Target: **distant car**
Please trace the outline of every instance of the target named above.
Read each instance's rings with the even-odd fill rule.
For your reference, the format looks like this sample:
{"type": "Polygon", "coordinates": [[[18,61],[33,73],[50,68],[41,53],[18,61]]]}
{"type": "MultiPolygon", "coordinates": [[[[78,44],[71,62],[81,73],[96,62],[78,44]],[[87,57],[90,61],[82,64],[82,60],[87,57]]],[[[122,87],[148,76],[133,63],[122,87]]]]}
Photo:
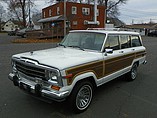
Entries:
{"type": "Polygon", "coordinates": [[[16,31],[9,31],[8,34],[10,36],[15,36],[16,35],[16,31]]]}
{"type": "Polygon", "coordinates": [[[23,28],[25,29],[18,30],[16,33],[17,36],[21,36],[22,38],[26,38],[26,31],[35,30],[32,28],[23,28]]]}
{"type": "Polygon", "coordinates": [[[149,33],[148,32],[148,36],[157,36],[157,31],[153,31],[149,33]]]}
{"type": "Polygon", "coordinates": [[[27,28],[23,28],[25,29],[18,30],[16,33],[17,36],[21,36],[22,38],[26,38],[26,31],[29,29],[27,28]]]}

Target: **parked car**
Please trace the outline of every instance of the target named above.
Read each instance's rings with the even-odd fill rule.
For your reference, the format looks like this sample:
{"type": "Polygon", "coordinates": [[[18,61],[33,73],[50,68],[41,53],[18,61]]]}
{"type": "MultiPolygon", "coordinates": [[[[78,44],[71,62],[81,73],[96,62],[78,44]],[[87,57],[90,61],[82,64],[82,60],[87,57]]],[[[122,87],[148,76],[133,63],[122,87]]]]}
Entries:
{"type": "Polygon", "coordinates": [[[16,33],[17,36],[21,36],[22,38],[26,38],[26,32],[31,30],[35,30],[32,28],[23,28],[25,29],[18,30],[16,33]]]}
{"type": "Polygon", "coordinates": [[[12,56],[12,71],[9,75],[9,79],[13,81],[14,85],[25,91],[30,94],[45,100],[50,99],[48,100],[63,101],[68,99],[70,108],[75,112],[78,113],[85,111],[89,106],[92,100],[93,96],[94,88],[98,87],[122,75],[126,74],[126,80],[132,81],[136,79],[138,66],[142,64],[146,64],[146,48],[143,46],[140,34],[135,32],[119,31],[109,31],[101,30],[95,29],[97,30],[81,30],[71,31],[57,47],[52,49],[43,50],[18,54],[12,56]]]}
{"type": "Polygon", "coordinates": [[[149,33],[148,32],[148,36],[157,36],[157,31],[153,31],[149,33]]]}

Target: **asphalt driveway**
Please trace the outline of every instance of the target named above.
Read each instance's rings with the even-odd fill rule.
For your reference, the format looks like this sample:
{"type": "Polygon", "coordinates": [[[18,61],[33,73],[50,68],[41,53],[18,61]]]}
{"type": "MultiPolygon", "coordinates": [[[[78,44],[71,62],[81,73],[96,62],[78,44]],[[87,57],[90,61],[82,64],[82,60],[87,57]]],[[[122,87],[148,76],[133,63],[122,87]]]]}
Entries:
{"type": "Polygon", "coordinates": [[[55,44],[49,43],[43,43],[21,44],[15,44],[11,43],[11,40],[18,37],[10,37],[5,34],[0,34],[0,118],[157,118],[157,77],[156,79],[157,71],[157,37],[143,37],[143,42],[147,49],[147,57],[148,65],[142,65],[138,70],[138,76],[136,81],[130,82],[125,81],[125,77],[118,78],[98,88],[95,92],[94,98],[88,110],[83,113],[77,115],[70,112],[68,108],[68,103],[64,102],[62,103],[52,102],[52,104],[47,103],[36,99],[24,93],[12,84],[12,83],[7,77],[11,69],[11,65],[10,60],[12,55],[18,53],[55,47],[55,44]]]}

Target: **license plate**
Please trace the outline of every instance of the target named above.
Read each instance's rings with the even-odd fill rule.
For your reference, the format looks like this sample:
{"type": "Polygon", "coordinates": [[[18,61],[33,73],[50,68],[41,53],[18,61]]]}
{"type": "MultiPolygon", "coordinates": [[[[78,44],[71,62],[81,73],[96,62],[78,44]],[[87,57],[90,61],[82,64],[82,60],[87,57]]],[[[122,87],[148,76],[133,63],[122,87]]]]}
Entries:
{"type": "Polygon", "coordinates": [[[20,87],[24,90],[28,92],[32,91],[31,90],[31,87],[29,85],[22,83],[20,83],[20,87]]]}

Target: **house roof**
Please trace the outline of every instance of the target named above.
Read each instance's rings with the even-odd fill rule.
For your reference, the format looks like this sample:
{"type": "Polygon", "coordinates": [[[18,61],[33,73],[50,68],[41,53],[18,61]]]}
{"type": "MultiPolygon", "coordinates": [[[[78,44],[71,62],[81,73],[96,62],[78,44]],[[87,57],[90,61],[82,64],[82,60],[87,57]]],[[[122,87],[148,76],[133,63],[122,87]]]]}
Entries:
{"type": "Polygon", "coordinates": [[[64,20],[64,18],[61,14],[60,16],[57,16],[46,18],[41,19],[37,22],[41,23],[53,21],[59,21],[64,20]]]}
{"type": "Polygon", "coordinates": [[[38,22],[41,18],[42,14],[41,16],[41,13],[36,13],[38,14],[33,14],[32,17],[32,22],[36,25],[40,25],[40,23],[38,22]]]}
{"type": "Polygon", "coordinates": [[[155,23],[150,23],[148,24],[137,24],[129,25],[125,25],[124,28],[137,29],[157,29],[157,24],[155,23]]]}
{"type": "Polygon", "coordinates": [[[109,18],[108,16],[107,21],[108,19],[110,24],[114,24],[115,27],[119,27],[124,25],[126,24],[117,18],[110,18],[112,17],[109,18]]]}

